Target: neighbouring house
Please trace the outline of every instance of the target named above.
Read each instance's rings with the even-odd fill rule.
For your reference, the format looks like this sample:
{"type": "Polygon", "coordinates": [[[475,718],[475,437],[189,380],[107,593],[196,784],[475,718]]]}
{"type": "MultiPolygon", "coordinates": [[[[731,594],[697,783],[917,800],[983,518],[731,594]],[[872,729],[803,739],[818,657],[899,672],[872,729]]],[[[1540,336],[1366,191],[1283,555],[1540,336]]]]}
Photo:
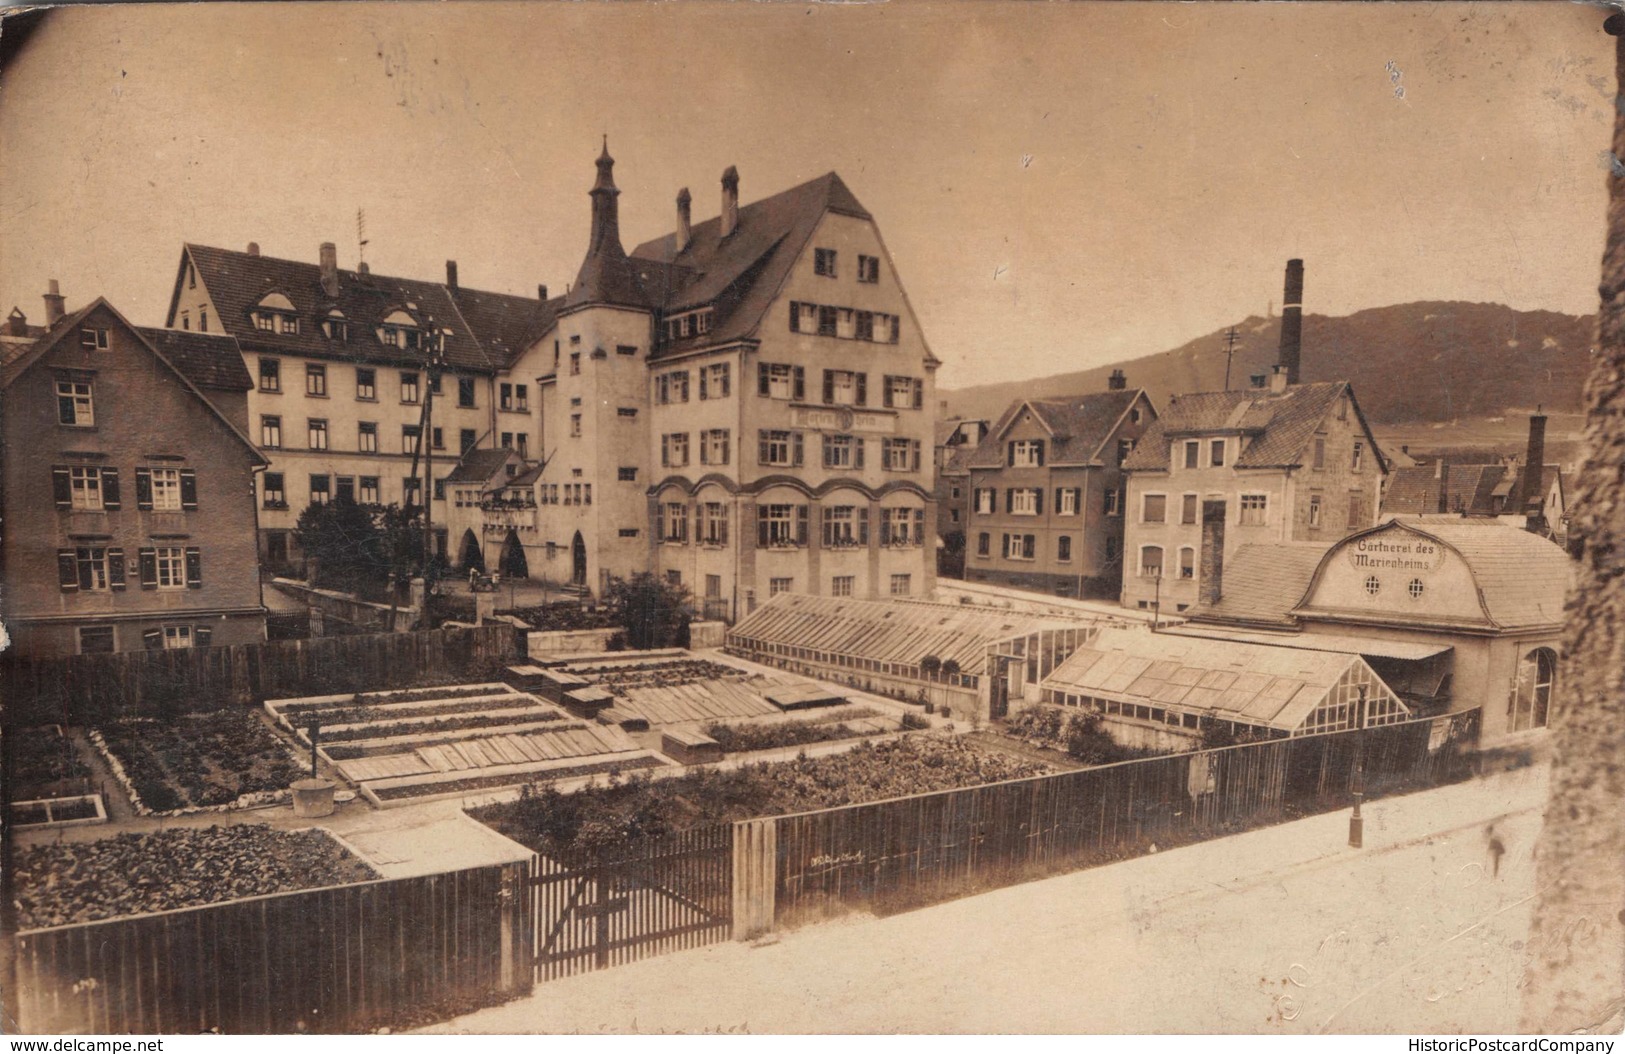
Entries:
{"type": "Polygon", "coordinates": [[[251,381],[233,340],[199,334],[177,336],[133,326],[103,298],[69,314],[53,280],[43,327],[30,327],[19,310],[7,322],[0,379],[4,480],[0,579],[5,583],[4,618],[15,654],[25,658],[245,643],[266,639],[256,554],[255,476],[267,463],[242,429],[251,381]]]}
{"type": "Polygon", "coordinates": [[[499,571],[506,577],[528,578],[527,546],[533,549],[541,543],[536,518],[535,480],[539,475],[539,465],[528,465],[512,448],[476,448],[464,453],[444,479],[448,504],[445,523],[451,545],[450,558],[458,568],[499,571]]]}
{"type": "Polygon", "coordinates": [[[1128,475],[1122,605],[1184,613],[1210,595],[1227,561],[1242,545],[1291,542],[1326,543],[1377,523],[1384,468],[1375,439],[1349,384],[1340,381],[1290,385],[1279,366],[1265,388],[1174,396],[1124,465],[1128,475]]]}
{"type": "Polygon", "coordinates": [[[1546,538],[1490,518],[1397,519],[1322,546],[1261,543],[1243,546],[1226,563],[1212,598],[1189,612],[1190,624],[1168,631],[1175,635],[1220,635],[1233,640],[1282,642],[1301,648],[1329,647],[1361,654],[1417,712],[1483,708],[1481,735],[1486,743],[1503,742],[1546,726],[1555,687],[1565,601],[1575,566],[1564,550],[1546,538]]]}
{"type": "Polygon", "coordinates": [[[934,451],[936,478],[938,569],[940,575],[963,579],[969,507],[968,459],[991,426],[986,419],[955,418],[940,418],[937,424],[934,451]]]}
{"type": "MultiPolygon", "coordinates": [[[[293,531],[302,510],[343,495],[363,504],[429,505],[431,523],[447,523],[446,475],[470,449],[509,446],[523,459],[533,456],[539,421],[534,379],[503,370],[563,304],[540,287],[535,299],[481,291],[460,285],[456,261],[448,261],[444,283],[378,275],[362,264],[355,270],[339,269],[335,245],[323,243],[316,263],[267,257],[252,243],[242,252],[184,244],[166,316],[166,328],[181,333],[221,333],[235,340],[254,384],[247,396],[247,432],[271,463],[260,484],[260,556],[272,568],[298,563],[301,558],[293,531]]],[[[436,552],[447,557],[447,530],[434,530],[436,552]]]]}
{"type": "Polygon", "coordinates": [[[1016,400],[1002,415],[967,460],[970,504],[966,529],[965,578],[1072,597],[1117,597],[1120,591],[1124,534],[1124,464],[1140,441],[1154,429],[1158,414],[1144,389],[1128,389],[1121,371],[1116,371],[1107,391],[1060,398],[1016,400]]]}

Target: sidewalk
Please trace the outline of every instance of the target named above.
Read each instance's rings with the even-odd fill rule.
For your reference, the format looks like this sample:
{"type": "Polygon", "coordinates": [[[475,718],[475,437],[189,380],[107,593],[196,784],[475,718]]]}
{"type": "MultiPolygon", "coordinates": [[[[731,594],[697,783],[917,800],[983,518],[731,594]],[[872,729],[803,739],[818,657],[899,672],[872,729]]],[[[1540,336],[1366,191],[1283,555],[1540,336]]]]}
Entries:
{"type": "Polygon", "coordinates": [[[870,1032],[1037,1033],[1188,1032],[1252,1033],[1512,1031],[1518,1024],[1518,993],[1534,878],[1532,853],[1545,797],[1547,769],[1539,767],[1374,803],[1366,809],[1365,849],[1347,848],[1347,812],[1319,816],[886,918],[855,917],[784,934],[774,944],[725,943],[544,984],[526,999],[428,1028],[435,1033],[748,1031],[758,1033],[870,1032]]]}

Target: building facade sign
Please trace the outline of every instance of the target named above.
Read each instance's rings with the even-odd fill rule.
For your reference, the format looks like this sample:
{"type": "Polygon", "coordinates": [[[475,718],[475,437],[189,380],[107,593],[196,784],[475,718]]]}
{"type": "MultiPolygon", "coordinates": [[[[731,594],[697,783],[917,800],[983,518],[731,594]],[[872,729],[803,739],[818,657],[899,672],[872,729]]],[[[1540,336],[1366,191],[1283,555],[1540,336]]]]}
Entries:
{"type": "Polygon", "coordinates": [[[792,419],[795,426],[807,429],[847,433],[894,434],[898,428],[895,415],[857,410],[845,407],[830,408],[814,407],[796,407],[793,412],[792,419]]]}
{"type": "Polygon", "coordinates": [[[1428,539],[1416,537],[1406,537],[1396,532],[1385,532],[1381,534],[1359,538],[1344,548],[1345,557],[1356,570],[1395,570],[1425,573],[1436,571],[1442,566],[1445,556],[1444,547],[1428,539]]]}

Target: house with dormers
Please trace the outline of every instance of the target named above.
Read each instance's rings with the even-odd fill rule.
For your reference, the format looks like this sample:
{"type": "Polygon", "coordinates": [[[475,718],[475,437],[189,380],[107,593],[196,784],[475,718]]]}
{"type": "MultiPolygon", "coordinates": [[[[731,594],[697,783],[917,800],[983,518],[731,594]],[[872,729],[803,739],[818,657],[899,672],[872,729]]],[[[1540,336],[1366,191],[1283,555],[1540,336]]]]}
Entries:
{"type": "Polygon", "coordinates": [[[588,252],[551,325],[510,368],[514,377],[535,376],[541,410],[540,453],[546,465],[537,480],[540,546],[527,549],[530,572],[599,592],[610,578],[647,570],[688,589],[708,615],[733,619],[780,591],[860,597],[929,595],[934,588],[932,465],[936,365],[873,218],[834,172],[753,203],[741,204],[737,170],[722,174],[719,215],[696,224],[687,188],[676,196],[676,230],[626,252],[621,242],[613,161],[606,148],[598,159],[588,252]]]}
{"type": "Polygon", "coordinates": [[[1287,383],[1285,370],[1280,366],[1261,388],[1175,395],[1123,464],[1127,474],[1121,604],[1171,614],[1189,611],[1219,584],[1225,560],[1244,544],[1296,542],[1326,543],[1377,524],[1385,468],[1373,434],[1347,382],[1287,383]]]}
{"type": "Polygon", "coordinates": [[[1062,398],[1024,399],[1013,402],[964,461],[968,475],[965,578],[1074,597],[1116,598],[1122,561],[1124,461],[1157,419],[1157,413],[1144,389],[1129,389],[1119,370],[1107,391],[1062,398]]]}
{"type": "Polygon", "coordinates": [[[339,269],[335,245],[322,244],[315,263],[269,258],[253,243],[241,252],[187,243],[183,248],[165,322],[169,331],[226,335],[235,340],[253,383],[247,398],[247,432],[271,463],[259,486],[261,560],[274,569],[300,560],[292,531],[305,507],[343,495],[361,503],[428,505],[438,551],[450,559],[446,478],[467,450],[509,447],[523,460],[532,456],[540,422],[533,380],[498,376],[563,303],[540,287],[536,299],[470,289],[459,284],[456,261],[448,261],[444,283],[375,275],[364,263],[354,270],[339,269]]]}
{"type": "Polygon", "coordinates": [[[31,326],[15,308],[0,339],[0,452],[4,465],[0,510],[6,529],[0,546],[3,616],[14,654],[27,658],[247,643],[266,638],[256,557],[255,477],[267,464],[243,430],[250,379],[231,337],[137,328],[103,298],[69,314],[54,281],[46,300],[46,326],[31,326]]]}

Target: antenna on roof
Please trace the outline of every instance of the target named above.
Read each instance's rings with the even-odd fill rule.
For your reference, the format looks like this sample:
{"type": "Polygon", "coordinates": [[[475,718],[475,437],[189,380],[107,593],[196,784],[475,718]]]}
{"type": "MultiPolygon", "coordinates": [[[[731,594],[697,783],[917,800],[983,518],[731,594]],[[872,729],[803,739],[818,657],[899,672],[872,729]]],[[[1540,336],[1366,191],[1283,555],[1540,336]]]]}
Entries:
{"type": "Polygon", "coordinates": [[[356,222],[358,242],[358,263],[365,263],[365,249],[369,242],[366,236],[366,222],[363,208],[358,208],[356,216],[356,222]]]}
{"type": "Polygon", "coordinates": [[[1226,367],[1224,391],[1230,390],[1231,364],[1240,338],[1236,329],[1233,325],[1224,335],[1226,360],[1226,367]]]}

